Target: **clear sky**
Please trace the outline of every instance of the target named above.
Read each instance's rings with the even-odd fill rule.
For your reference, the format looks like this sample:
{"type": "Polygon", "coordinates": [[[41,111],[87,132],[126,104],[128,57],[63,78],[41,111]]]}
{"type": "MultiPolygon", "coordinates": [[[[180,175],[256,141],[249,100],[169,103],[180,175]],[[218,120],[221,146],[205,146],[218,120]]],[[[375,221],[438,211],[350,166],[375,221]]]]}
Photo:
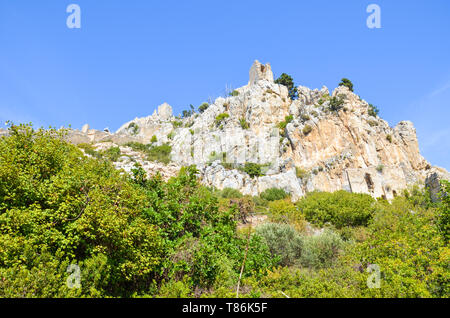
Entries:
{"type": "Polygon", "coordinates": [[[71,126],[77,128],[88,122],[92,128],[117,130],[125,121],[152,114],[157,105],[167,102],[172,105],[177,114],[192,104],[197,106],[211,97],[222,95],[227,84],[236,88],[247,84],[249,68],[255,59],[271,64],[276,77],[284,72],[292,75],[298,85],[319,88],[324,85],[334,90],[342,77],[349,77],[355,85],[355,92],[381,110],[380,114],[392,126],[403,120],[412,120],[417,129],[422,154],[433,164],[450,169],[450,0],[377,0],[315,1],[219,0],[160,1],[144,0],[0,0],[0,121],[32,122],[37,126],[71,126]],[[66,8],[73,2],[81,7],[81,29],[68,29],[66,8]],[[373,2],[381,7],[381,29],[368,29],[366,8],[373,2]]]}

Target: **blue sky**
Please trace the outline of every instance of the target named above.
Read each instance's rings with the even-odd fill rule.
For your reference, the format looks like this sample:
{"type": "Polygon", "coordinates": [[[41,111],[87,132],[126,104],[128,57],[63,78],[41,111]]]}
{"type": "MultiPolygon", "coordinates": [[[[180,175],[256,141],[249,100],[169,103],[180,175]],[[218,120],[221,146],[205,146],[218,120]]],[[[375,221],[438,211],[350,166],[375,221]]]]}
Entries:
{"type": "Polygon", "coordinates": [[[169,102],[178,114],[192,104],[197,106],[209,98],[223,94],[227,84],[237,88],[247,84],[249,69],[253,61],[270,62],[276,76],[284,72],[292,75],[298,85],[320,88],[323,84],[334,90],[342,76],[350,78],[355,86],[355,92],[381,109],[381,116],[393,126],[404,119],[413,121],[417,129],[422,154],[433,164],[450,169],[450,15],[450,0],[379,1],[347,0],[282,1],[250,0],[205,1],[97,0],[0,0],[0,121],[32,122],[37,126],[68,126],[79,128],[86,123],[97,129],[109,128],[115,130],[123,123],[137,117],[150,115],[160,103],[169,102]],[[366,28],[366,8],[373,2],[381,7],[382,29],[366,28]],[[68,29],[66,7],[72,3],[79,4],[82,14],[82,29],[68,29]]]}

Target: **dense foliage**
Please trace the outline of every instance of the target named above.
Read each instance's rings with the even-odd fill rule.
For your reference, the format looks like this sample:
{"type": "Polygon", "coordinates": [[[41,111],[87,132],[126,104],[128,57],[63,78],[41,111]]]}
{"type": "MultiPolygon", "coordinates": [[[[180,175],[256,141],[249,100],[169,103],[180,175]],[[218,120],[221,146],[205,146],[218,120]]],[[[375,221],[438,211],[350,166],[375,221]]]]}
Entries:
{"type": "MultiPolygon", "coordinates": [[[[244,265],[240,296],[248,297],[450,297],[450,251],[448,247],[449,229],[450,184],[444,180],[439,202],[433,202],[427,191],[416,186],[390,202],[365,195],[344,192],[328,193],[313,193],[295,203],[278,190],[271,190],[265,198],[244,196],[234,189],[217,190],[205,188],[198,183],[196,167],[184,167],[176,177],[164,182],[159,175],[147,180],[145,170],[137,165],[130,175],[116,170],[110,161],[118,154],[116,148],[99,156],[86,156],[79,148],[64,142],[64,131],[38,130],[23,125],[10,127],[10,136],[0,138],[0,297],[231,297],[235,295],[240,272],[244,265]],[[248,221],[249,215],[259,209],[269,217],[267,221],[255,226],[248,221]],[[74,288],[67,282],[72,278],[74,264],[80,267],[80,288],[74,288]],[[249,249],[244,263],[247,244],[249,249]]],[[[134,148],[147,147],[135,143],[134,148]]]]}
{"type": "Polygon", "coordinates": [[[320,192],[315,192],[310,194],[306,197],[299,201],[297,205],[307,220],[317,225],[322,226],[328,223],[332,224],[338,228],[346,226],[367,226],[374,214],[376,209],[375,205],[375,201],[371,196],[364,194],[354,194],[344,191],[339,191],[331,194],[320,192]]]}
{"type": "MultiPolygon", "coordinates": [[[[124,176],[107,161],[85,157],[81,151],[65,142],[61,133],[54,131],[34,131],[28,126],[12,126],[10,130],[11,137],[0,139],[0,296],[11,297],[131,296],[136,295],[157,294],[160,288],[181,281],[193,292],[195,288],[209,288],[222,281],[225,274],[234,285],[242,263],[246,240],[236,232],[235,209],[219,212],[216,196],[198,184],[194,167],[183,170],[179,176],[166,183],[159,177],[147,180],[139,167],[135,168],[133,177],[124,176]],[[70,263],[81,267],[81,289],[69,289],[66,283],[68,276],[67,270],[70,263]]],[[[263,268],[270,268],[273,262],[267,247],[258,236],[252,236],[244,275],[259,274],[263,268]]]]}

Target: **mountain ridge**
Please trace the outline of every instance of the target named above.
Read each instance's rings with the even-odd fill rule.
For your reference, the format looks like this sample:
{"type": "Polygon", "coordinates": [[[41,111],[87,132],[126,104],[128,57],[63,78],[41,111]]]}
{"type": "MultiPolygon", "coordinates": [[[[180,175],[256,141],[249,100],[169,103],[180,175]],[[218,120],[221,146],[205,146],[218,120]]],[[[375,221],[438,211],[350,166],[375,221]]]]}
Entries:
{"type": "Polygon", "coordinates": [[[91,130],[86,124],[81,131],[70,129],[68,139],[73,144],[92,143],[96,149],[119,146],[122,155],[115,165],[129,173],[137,161],[151,175],[158,171],[168,178],[175,175],[182,166],[197,164],[203,184],[221,189],[234,188],[247,195],[257,195],[269,188],[280,188],[290,193],[294,201],[311,191],[324,191],[331,192],[343,190],[391,199],[405,189],[415,184],[426,184],[433,189],[437,179],[449,179],[449,174],[445,169],[431,166],[420,153],[414,123],[403,121],[392,127],[371,110],[372,106],[345,86],[339,86],[330,93],[327,87],[313,90],[303,86],[297,87],[298,99],[291,100],[287,86],[275,83],[271,66],[255,61],[250,70],[248,84],[233,91],[230,96],[218,98],[199,113],[192,112],[185,118],[174,117],[171,106],[164,102],[151,116],[135,119],[125,123],[115,132],[91,130]],[[141,154],[126,146],[131,142],[160,146],[169,145],[171,164],[151,163],[141,154]],[[252,163],[263,169],[264,175],[251,176],[243,168],[246,163],[252,163]]]}

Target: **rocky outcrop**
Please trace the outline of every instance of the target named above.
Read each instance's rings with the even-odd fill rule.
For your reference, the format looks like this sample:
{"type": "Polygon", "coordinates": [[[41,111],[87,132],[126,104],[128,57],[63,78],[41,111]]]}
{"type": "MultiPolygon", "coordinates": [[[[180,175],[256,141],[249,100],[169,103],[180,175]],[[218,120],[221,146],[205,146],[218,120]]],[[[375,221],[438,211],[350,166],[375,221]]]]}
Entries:
{"type": "Polygon", "coordinates": [[[250,80],[248,85],[254,85],[258,83],[258,82],[262,80],[266,80],[270,82],[274,82],[273,72],[272,72],[270,64],[263,65],[258,61],[256,60],[252,66],[250,70],[249,75],[250,80]]]}
{"type": "MultiPolygon", "coordinates": [[[[135,119],[123,125],[115,134],[90,130],[86,132],[72,131],[73,143],[86,142],[95,143],[109,141],[120,146],[130,141],[156,145],[169,144],[172,148],[171,157],[173,164],[165,175],[176,174],[177,167],[194,164],[198,166],[203,183],[221,189],[228,187],[238,189],[244,194],[255,195],[271,187],[282,188],[290,192],[295,200],[310,191],[334,191],[341,190],[370,194],[376,197],[392,198],[406,188],[417,183],[436,184],[436,178],[448,178],[448,172],[433,167],[421,156],[414,125],[406,120],[391,128],[387,122],[370,112],[370,105],[345,87],[339,87],[331,92],[325,87],[313,90],[303,86],[298,87],[299,99],[294,101],[290,100],[287,87],[274,83],[271,67],[255,61],[250,70],[250,82],[226,98],[219,97],[202,113],[183,119],[174,119],[171,107],[167,104],[160,105],[152,116],[135,119]],[[249,162],[258,164],[265,168],[265,176],[253,178],[238,168],[249,162]],[[343,102],[336,108],[336,100],[343,102]],[[434,176],[439,170],[440,176],[434,176]],[[229,116],[219,116],[225,113],[229,116]]],[[[161,172],[166,169],[142,162],[149,174],[154,168],[161,172]]],[[[131,163],[123,159],[117,166],[129,172],[131,163]]]]}
{"type": "Polygon", "coordinates": [[[429,191],[430,191],[431,197],[434,203],[440,199],[440,194],[442,190],[441,181],[444,180],[450,180],[450,175],[445,169],[438,167],[433,167],[431,171],[428,175],[425,181],[425,184],[429,191]]]}

